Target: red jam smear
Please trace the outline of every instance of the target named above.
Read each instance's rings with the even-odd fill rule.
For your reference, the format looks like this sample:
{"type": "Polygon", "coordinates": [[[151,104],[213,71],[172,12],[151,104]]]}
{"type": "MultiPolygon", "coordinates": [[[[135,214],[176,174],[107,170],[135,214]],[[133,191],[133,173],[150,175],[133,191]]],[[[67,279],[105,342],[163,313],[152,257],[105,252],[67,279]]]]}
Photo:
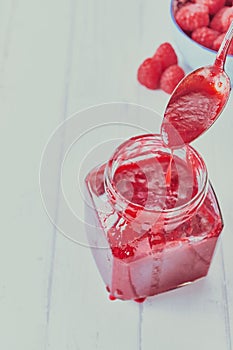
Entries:
{"type": "Polygon", "coordinates": [[[137,298],[133,300],[138,303],[143,303],[146,299],[146,297],[141,297],[143,298],[137,298]]]}

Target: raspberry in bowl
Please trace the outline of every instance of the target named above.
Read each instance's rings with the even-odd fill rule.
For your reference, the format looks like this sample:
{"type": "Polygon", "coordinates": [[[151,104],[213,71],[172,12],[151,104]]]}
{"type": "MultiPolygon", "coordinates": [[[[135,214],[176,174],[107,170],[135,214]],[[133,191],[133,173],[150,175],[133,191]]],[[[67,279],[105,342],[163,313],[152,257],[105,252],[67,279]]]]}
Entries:
{"type": "MultiPolygon", "coordinates": [[[[172,31],[175,42],[184,59],[185,63],[192,69],[196,69],[203,66],[212,64],[216,57],[216,53],[220,46],[224,36],[229,26],[233,19],[233,7],[230,0],[172,0],[171,3],[170,8],[172,31]]],[[[229,49],[225,67],[226,72],[231,80],[233,82],[233,42],[232,42],[229,49]]]]}

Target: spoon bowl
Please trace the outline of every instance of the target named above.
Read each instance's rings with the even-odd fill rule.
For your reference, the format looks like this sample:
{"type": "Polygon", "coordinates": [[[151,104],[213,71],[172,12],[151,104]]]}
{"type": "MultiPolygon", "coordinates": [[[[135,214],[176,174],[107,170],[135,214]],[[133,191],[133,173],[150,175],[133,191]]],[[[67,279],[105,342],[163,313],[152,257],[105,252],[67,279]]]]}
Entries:
{"type": "Polygon", "coordinates": [[[228,50],[233,34],[233,22],[232,22],[225,36],[221,46],[217,54],[216,59],[213,65],[200,68],[192,72],[183,78],[174,91],[169,101],[165,110],[164,117],[161,128],[161,133],[165,144],[171,148],[177,148],[190,143],[206,131],[213,124],[223,111],[229,97],[231,89],[230,79],[224,70],[224,66],[228,50]]]}

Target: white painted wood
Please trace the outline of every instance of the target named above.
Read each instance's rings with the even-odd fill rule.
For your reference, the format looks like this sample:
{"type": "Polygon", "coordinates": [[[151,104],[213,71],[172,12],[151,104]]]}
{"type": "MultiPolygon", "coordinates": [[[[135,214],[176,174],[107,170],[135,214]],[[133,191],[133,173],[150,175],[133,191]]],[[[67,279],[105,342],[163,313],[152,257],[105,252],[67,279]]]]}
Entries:
{"type": "Polygon", "coordinates": [[[223,287],[224,283],[222,274],[221,251],[218,249],[211,269],[207,277],[191,285],[164,294],[153,298],[147,301],[144,305],[142,317],[143,321],[142,334],[142,349],[150,349],[153,343],[155,348],[158,346],[163,349],[169,349],[172,344],[172,349],[184,349],[182,348],[196,349],[199,347],[207,349],[229,349],[227,338],[229,335],[225,325],[225,295],[223,287]]]}
{"type": "Polygon", "coordinates": [[[110,348],[115,350],[120,348],[137,349],[139,341],[138,336],[138,320],[139,316],[138,305],[130,302],[109,301],[107,292],[96,268],[92,257],[88,248],[81,247],[71,242],[59,235],[57,238],[56,251],[56,256],[54,264],[54,277],[49,324],[49,334],[48,349],[101,349],[110,348]]]}
{"type": "MultiPolygon", "coordinates": [[[[135,77],[138,65],[143,59],[152,54],[154,49],[159,43],[170,40],[169,23],[165,4],[158,13],[156,3],[149,1],[142,3],[134,2],[133,7],[124,3],[124,13],[122,14],[121,2],[110,4],[103,2],[102,7],[90,0],[84,3],[78,3],[74,37],[77,44],[73,49],[72,74],[70,89],[68,110],[72,113],[78,109],[101,103],[119,100],[139,103],[157,110],[161,113],[169,96],[163,93],[146,90],[137,84],[135,77]],[[85,40],[82,39],[85,32],[85,40]]],[[[132,339],[133,343],[122,348],[137,348],[147,350],[151,349],[154,343],[159,348],[169,349],[172,343],[176,349],[188,346],[194,348],[200,343],[206,348],[223,348],[230,349],[230,331],[228,323],[229,311],[227,301],[229,297],[225,284],[225,276],[223,272],[223,253],[219,250],[208,278],[192,286],[160,296],[139,307],[137,313],[133,312],[128,319],[128,303],[123,303],[127,316],[123,321],[134,325],[130,333],[127,326],[122,331],[120,339],[118,331],[112,335],[111,339],[118,350],[124,343],[124,339],[132,339]],[[196,326],[199,335],[193,343],[190,340],[193,335],[196,326]],[[166,337],[167,328],[167,321],[172,329],[170,337],[166,337]],[[188,317],[192,326],[188,328],[187,321],[188,317]],[[160,306],[159,315],[156,306],[158,302],[160,306]],[[155,337],[159,342],[153,343],[155,337]],[[165,301],[160,304],[161,299],[165,301]],[[197,304],[192,303],[193,299],[197,304]],[[134,343],[135,338],[138,342],[134,343]]],[[[93,305],[82,305],[80,313],[71,313],[68,308],[73,309],[75,302],[75,297],[71,298],[64,306],[60,315],[71,315],[69,325],[77,324],[75,337],[62,316],[59,317],[59,311],[66,294],[67,286],[61,287],[64,276],[58,271],[71,250],[65,252],[63,239],[58,238],[56,249],[56,258],[54,266],[54,276],[50,326],[50,348],[55,349],[60,345],[62,349],[66,343],[69,349],[82,348],[95,348],[108,349],[111,343],[108,334],[114,328],[119,329],[119,320],[115,317],[110,327],[108,320],[111,303],[101,300],[106,318],[101,318],[103,326],[100,332],[104,334],[101,342],[98,336],[94,337],[94,333],[96,321],[100,319],[100,310],[90,322],[90,316],[93,305]],[[90,323],[90,328],[84,327],[82,336],[79,325],[82,319],[84,323],[88,319],[90,323]]],[[[93,301],[92,291],[85,287],[85,295],[82,300],[93,301]]],[[[80,295],[82,288],[78,282],[74,282],[74,286],[80,295]]],[[[210,154],[210,162],[216,161],[218,154],[210,154]]],[[[208,138],[204,147],[208,153],[208,138]]],[[[89,278],[94,281],[96,277],[91,273],[89,278]]],[[[66,269],[67,273],[73,274],[70,269],[66,269]]],[[[229,273],[231,273],[230,264],[228,264],[229,273]]],[[[119,309],[123,304],[118,302],[119,309]]],[[[88,260],[89,267],[92,260],[88,260]]],[[[75,260],[79,261],[78,255],[75,260]]]]}
{"type": "MultiPolygon", "coordinates": [[[[89,249],[76,244],[64,237],[54,229],[43,208],[38,185],[39,163],[43,148],[51,133],[60,122],[81,109],[105,102],[119,101],[137,103],[162,113],[169,96],[161,91],[150,91],[137,84],[136,73],[139,64],[153,53],[160,42],[173,41],[169,25],[169,0],[164,0],[163,4],[150,0],[107,1],[81,0],[58,1],[52,0],[36,2],[27,0],[5,0],[0,3],[0,104],[1,125],[0,134],[1,164],[1,208],[0,285],[0,348],[8,350],[17,349],[23,350],[132,349],[150,350],[155,349],[222,349],[230,350],[233,333],[233,275],[232,252],[233,239],[231,233],[233,200],[232,191],[232,96],[224,113],[207,134],[195,142],[195,146],[205,158],[209,171],[209,175],[218,196],[225,223],[224,231],[208,277],[192,285],[150,299],[142,306],[131,302],[110,302],[89,249]]],[[[159,121],[146,120],[145,127],[158,133],[159,121]]],[[[116,133],[123,137],[130,136],[134,129],[121,130],[118,126],[116,133]]],[[[57,223],[61,218],[61,207],[54,205],[53,209],[57,223]]],[[[60,180],[56,165],[52,170],[55,184],[60,180]]],[[[72,169],[72,158],[66,170],[65,179],[69,180],[68,176],[72,169]]],[[[93,133],[91,141],[98,142],[98,133],[93,133]]],[[[56,161],[62,161],[59,153],[63,147],[61,142],[56,161]]],[[[134,122],[145,121],[138,115],[134,122]]],[[[88,145],[88,137],[83,142],[83,147],[88,145]]],[[[72,187],[68,187],[72,198],[72,187]]]]}
{"type": "MultiPolygon", "coordinates": [[[[196,141],[196,146],[203,155],[208,166],[209,175],[216,192],[222,212],[224,223],[224,227],[222,235],[222,260],[221,275],[223,279],[222,284],[224,293],[223,297],[225,305],[225,310],[226,330],[232,339],[233,333],[233,311],[232,307],[233,303],[233,295],[232,291],[233,281],[233,274],[232,253],[231,248],[233,243],[232,228],[232,210],[233,206],[232,197],[232,177],[233,165],[232,156],[233,140],[231,132],[233,126],[232,113],[233,100],[232,95],[222,115],[208,132],[200,140],[196,141]]],[[[229,340],[229,349],[231,345],[232,341],[229,340]]]]}
{"type": "Polygon", "coordinates": [[[15,349],[31,349],[40,350],[45,348],[46,340],[48,279],[51,256],[52,237],[54,229],[45,213],[40,196],[39,185],[39,167],[42,150],[50,134],[64,115],[64,91],[66,79],[67,50],[70,34],[70,6],[66,1],[42,1],[38,2],[10,0],[1,2],[0,17],[1,28],[0,45],[0,107],[1,125],[0,132],[1,166],[1,196],[0,200],[1,212],[0,279],[0,348],[8,350],[15,349]]]}

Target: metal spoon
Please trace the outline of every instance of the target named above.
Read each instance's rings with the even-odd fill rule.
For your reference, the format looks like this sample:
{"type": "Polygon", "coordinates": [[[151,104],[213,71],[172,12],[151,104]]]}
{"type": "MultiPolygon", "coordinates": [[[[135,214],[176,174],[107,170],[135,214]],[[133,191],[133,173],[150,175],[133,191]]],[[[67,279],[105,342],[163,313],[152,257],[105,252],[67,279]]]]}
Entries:
{"type": "Polygon", "coordinates": [[[224,65],[226,60],[227,54],[233,35],[233,20],[220,47],[213,65],[200,68],[192,72],[183,78],[174,91],[171,96],[165,111],[161,129],[161,133],[164,143],[171,148],[178,148],[193,141],[208,129],[216,120],[222,112],[230,94],[231,86],[229,77],[224,71],[224,65]]]}

